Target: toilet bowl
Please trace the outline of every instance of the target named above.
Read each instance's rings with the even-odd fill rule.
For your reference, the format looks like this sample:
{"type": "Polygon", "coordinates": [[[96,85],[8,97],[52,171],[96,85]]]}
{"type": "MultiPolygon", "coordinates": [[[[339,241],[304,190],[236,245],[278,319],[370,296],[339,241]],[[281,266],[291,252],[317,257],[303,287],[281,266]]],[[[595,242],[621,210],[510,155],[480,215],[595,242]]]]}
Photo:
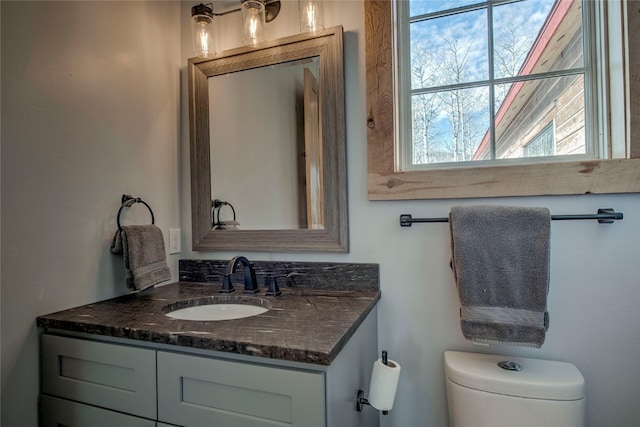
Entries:
{"type": "Polygon", "coordinates": [[[486,354],[446,351],[444,356],[447,396],[449,411],[450,427],[583,427],[585,422],[585,385],[583,376],[574,365],[564,362],[486,354]]]}

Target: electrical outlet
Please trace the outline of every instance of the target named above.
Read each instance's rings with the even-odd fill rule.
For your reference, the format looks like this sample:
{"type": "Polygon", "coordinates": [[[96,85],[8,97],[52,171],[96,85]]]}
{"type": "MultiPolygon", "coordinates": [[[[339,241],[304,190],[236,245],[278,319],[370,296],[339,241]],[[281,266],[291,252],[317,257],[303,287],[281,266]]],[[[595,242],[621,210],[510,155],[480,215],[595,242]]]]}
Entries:
{"type": "Polygon", "coordinates": [[[180,229],[170,229],[169,232],[169,254],[176,254],[181,252],[181,248],[180,229]]]}

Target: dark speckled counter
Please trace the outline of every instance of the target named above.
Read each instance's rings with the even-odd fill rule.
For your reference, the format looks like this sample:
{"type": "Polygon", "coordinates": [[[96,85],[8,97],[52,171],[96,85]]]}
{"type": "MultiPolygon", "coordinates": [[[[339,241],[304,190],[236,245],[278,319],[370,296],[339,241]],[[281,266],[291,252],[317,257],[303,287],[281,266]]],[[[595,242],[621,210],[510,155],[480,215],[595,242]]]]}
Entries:
{"type": "Polygon", "coordinates": [[[348,285],[345,291],[336,286],[323,289],[316,287],[283,287],[284,295],[280,297],[264,297],[264,293],[253,295],[243,295],[240,288],[230,296],[230,302],[239,303],[245,302],[264,305],[270,309],[266,313],[242,319],[209,322],[172,319],[164,315],[170,305],[187,300],[196,300],[213,296],[219,297],[220,284],[208,283],[180,282],[137,293],[37,317],[37,325],[42,328],[85,333],[157,343],[323,365],[329,365],[373,308],[380,297],[379,290],[366,286],[361,290],[348,285]]]}

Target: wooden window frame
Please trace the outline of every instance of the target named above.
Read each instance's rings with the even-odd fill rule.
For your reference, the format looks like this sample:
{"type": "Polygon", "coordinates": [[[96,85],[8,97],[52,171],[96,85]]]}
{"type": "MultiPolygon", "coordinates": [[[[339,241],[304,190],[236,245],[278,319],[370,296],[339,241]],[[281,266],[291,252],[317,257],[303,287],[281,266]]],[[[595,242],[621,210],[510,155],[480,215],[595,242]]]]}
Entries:
{"type": "MultiPolygon", "coordinates": [[[[530,164],[462,167],[429,170],[399,171],[396,166],[396,132],[394,120],[394,85],[392,0],[364,0],[365,22],[367,109],[368,175],[367,182],[369,200],[451,199],[456,198],[551,195],[626,193],[640,193],[640,90],[640,31],[628,32],[628,79],[630,98],[628,158],[622,159],[537,163],[530,164]]],[[[640,9],[626,5],[628,28],[638,28],[640,24],[640,9]]]]}

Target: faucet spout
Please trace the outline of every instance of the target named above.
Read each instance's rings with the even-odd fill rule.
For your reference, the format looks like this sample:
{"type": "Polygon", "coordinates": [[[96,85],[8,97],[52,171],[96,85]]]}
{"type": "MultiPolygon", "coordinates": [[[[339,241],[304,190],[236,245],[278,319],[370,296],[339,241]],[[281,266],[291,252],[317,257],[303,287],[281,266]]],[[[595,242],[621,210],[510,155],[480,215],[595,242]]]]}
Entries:
{"type": "Polygon", "coordinates": [[[228,276],[232,274],[235,270],[237,266],[240,262],[247,263],[248,265],[249,261],[246,257],[239,256],[235,256],[237,257],[234,257],[228,262],[225,275],[228,276]]]}
{"type": "Polygon", "coordinates": [[[257,283],[255,270],[252,263],[244,256],[236,256],[229,261],[227,268],[223,285],[228,283],[228,284],[232,289],[231,278],[231,274],[233,274],[239,264],[243,264],[244,274],[244,284],[245,284],[243,293],[248,294],[253,294],[259,292],[259,289],[257,283]]]}

